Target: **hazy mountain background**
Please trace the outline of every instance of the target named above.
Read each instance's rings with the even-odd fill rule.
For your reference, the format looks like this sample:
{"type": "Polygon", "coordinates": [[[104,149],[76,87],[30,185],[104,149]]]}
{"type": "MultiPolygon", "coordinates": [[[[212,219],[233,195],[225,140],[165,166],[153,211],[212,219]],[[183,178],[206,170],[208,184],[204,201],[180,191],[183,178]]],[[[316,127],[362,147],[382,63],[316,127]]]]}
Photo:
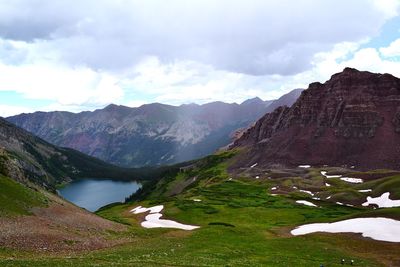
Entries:
{"type": "Polygon", "coordinates": [[[249,99],[240,104],[230,104],[222,102],[214,102],[202,105],[193,104],[177,106],[166,105],[157,103],[144,105],[137,108],[131,108],[124,106],[110,105],[104,108],[91,112],[72,113],[68,112],[37,112],[29,114],[23,114],[7,118],[7,120],[55,145],[76,149],[87,154],[117,165],[133,167],[169,164],[185,161],[205,156],[232,142],[233,134],[237,129],[249,126],[266,113],[271,112],[277,107],[282,105],[291,106],[301,94],[302,89],[296,89],[274,101],[264,101],[258,98],[249,99]]]}

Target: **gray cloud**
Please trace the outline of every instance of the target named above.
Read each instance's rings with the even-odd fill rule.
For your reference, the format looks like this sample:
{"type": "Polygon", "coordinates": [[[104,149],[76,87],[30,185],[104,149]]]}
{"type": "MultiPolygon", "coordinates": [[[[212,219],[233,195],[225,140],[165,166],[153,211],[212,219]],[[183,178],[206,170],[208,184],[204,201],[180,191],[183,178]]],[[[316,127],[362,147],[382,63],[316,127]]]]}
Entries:
{"type": "MultiPolygon", "coordinates": [[[[292,75],[309,69],[311,60],[317,52],[326,51],[332,48],[334,44],[345,41],[355,41],[375,35],[386,19],[385,14],[372,1],[358,0],[309,0],[299,1],[285,0],[277,1],[255,0],[190,0],[159,0],[133,1],[124,0],[114,1],[96,0],[80,1],[0,0],[0,35],[3,39],[29,42],[34,48],[29,50],[27,58],[46,56],[48,53],[65,63],[72,65],[84,65],[94,69],[116,71],[133,66],[148,56],[156,56],[163,62],[172,62],[178,60],[191,60],[211,65],[218,69],[255,75],[277,74],[292,75]]],[[[17,62],[24,53],[19,50],[18,55],[9,57],[17,62]]]]}

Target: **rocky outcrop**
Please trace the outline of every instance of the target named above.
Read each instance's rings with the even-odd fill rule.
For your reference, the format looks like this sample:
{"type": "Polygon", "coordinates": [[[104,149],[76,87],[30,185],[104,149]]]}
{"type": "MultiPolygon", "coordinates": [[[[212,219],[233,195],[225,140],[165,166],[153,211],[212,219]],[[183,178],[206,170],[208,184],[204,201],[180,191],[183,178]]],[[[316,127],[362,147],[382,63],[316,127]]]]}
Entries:
{"type": "Polygon", "coordinates": [[[378,74],[347,68],[342,72],[334,75],[325,83],[312,83],[301,95],[292,107],[280,107],[263,117],[239,139],[235,141],[233,147],[247,147],[247,151],[238,162],[238,166],[255,162],[266,165],[276,163],[288,165],[309,164],[348,165],[363,168],[385,168],[400,169],[400,79],[388,74],[378,74]]]}

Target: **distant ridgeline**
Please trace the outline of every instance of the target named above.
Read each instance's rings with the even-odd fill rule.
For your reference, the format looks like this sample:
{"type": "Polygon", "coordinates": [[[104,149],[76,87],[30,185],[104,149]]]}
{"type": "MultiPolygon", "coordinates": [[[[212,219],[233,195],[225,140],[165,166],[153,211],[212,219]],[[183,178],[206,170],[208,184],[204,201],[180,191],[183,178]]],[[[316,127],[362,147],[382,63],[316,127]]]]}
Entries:
{"type": "Polygon", "coordinates": [[[178,106],[163,105],[158,103],[145,105],[138,108],[110,105],[103,109],[92,112],[82,112],[77,114],[66,112],[38,112],[31,114],[23,114],[7,118],[7,120],[55,145],[72,148],[111,163],[127,167],[151,166],[178,163],[207,155],[228,144],[232,141],[233,133],[240,128],[247,127],[253,123],[264,114],[272,111],[278,106],[285,105],[289,106],[293,104],[303,90],[297,89],[274,101],[263,101],[258,98],[248,100],[239,105],[217,102],[201,105],[194,104],[178,106]]]}

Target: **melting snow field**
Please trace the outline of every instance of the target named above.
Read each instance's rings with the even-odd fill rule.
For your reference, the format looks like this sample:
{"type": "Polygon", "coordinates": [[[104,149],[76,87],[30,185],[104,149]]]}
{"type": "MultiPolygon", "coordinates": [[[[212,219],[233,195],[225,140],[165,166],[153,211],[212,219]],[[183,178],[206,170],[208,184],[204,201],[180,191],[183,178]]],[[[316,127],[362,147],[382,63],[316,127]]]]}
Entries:
{"type": "Polygon", "coordinates": [[[145,228],[175,228],[185,230],[191,230],[199,228],[199,226],[195,226],[182,224],[171,220],[167,220],[161,219],[162,214],[160,213],[164,207],[163,205],[158,205],[160,206],[149,207],[151,208],[146,208],[139,206],[131,210],[134,214],[144,213],[145,212],[149,212],[150,214],[145,217],[145,221],[141,222],[141,226],[145,228]]]}
{"type": "Polygon", "coordinates": [[[381,218],[360,218],[352,219],[331,223],[321,223],[309,224],[297,227],[297,228],[291,231],[291,234],[296,236],[299,235],[303,235],[317,232],[338,233],[361,233],[363,237],[368,237],[373,239],[381,241],[396,242],[400,242],[400,221],[395,220],[386,218],[381,218]]]}
{"type": "Polygon", "coordinates": [[[379,208],[385,208],[396,207],[400,207],[400,200],[392,200],[388,197],[390,197],[390,193],[389,192],[385,192],[387,193],[383,193],[380,197],[374,197],[376,198],[371,197],[367,197],[367,201],[361,205],[364,206],[368,206],[371,204],[375,204],[379,206],[379,208]]]}
{"type": "Polygon", "coordinates": [[[317,205],[316,205],[311,202],[304,200],[297,200],[296,203],[301,204],[308,206],[317,207],[317,205]]]}

